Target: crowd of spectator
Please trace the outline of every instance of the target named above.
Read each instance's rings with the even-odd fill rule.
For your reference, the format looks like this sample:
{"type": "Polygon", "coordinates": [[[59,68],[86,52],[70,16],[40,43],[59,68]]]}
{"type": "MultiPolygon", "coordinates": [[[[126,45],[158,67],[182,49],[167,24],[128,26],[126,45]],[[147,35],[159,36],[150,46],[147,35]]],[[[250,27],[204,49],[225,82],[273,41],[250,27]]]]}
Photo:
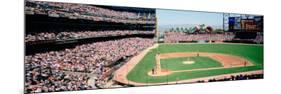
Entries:
{"type": "MultiPolygon", "coordinates": [[[[64,50],[43,52],[44,53],[37,53],[25,56],[25,93],[51,92],[62,91],[84,90],[102,87],[107,84],[107,80],[104,78],[109,78],[114,70],[118,68],[117,62],[122,59],[133,56],[137,54],[144,49],[153,45],[153,39],[134,37],[136,38],[126,38],[115,40],[104,41],[86,44],[79,44],[73,48],[65,48],[64,50]]],[[[98,21],[114,23],[135,24],[155,24],[156,22],[155,12],[143,12],[142,10],[133,12],[126,11],[122,11],[115,9],[106,8],[99,6],[82,4],[51,2],[27,0],[25,4],[25,14],[30,15],[45,15],[49,17],[59,18],[78,19],[93,21],[98,21]]],[[[56,31],[44,32],[28,32],[25,36],[25,42],[44,41],[62,41],[67,40],[89,38],[102,37],[119,36],[137,34],[154,34],[156,31],[132,30],[110,30],[105,31],[66,31],[60,32],[56,31]]],[[[125,61],[120,63],[126,63],[125,61]]]]}
{"type": "Polygon", "coordinates": [[[96,6],[84,4],[65,3],[55,2],[35,1],[28,0],[26,1],[25,12],[27,14],[34,14],[47,15],[51,17],[63,17],[71,19],[81,19],[97,21],[115,22],[118,23],[125,23],[144,24],[154,24],[156,23],[155,18],[155,13],[139,13],[135,12],[119,11],[104,8],[96,6]]]}
{"type": "Polygon", "coordinates": [[[255,39],[254,38],[254,42],[259,43],[263,43],[263,33],[257,33],[257,35],[255,39]]]}
{"type": "Polygon", "coordinates": [[[27,34],[25,37],[25,42],[36,41],[54,40],[62,40],[77,39],[88,38],[99,37],[116,36],[130,35],[135,34],[152,34],[156,33],[153,31],[149,31],[131,30],[115,30],[113,31],[88,31],[70,32],[72,31],[66,32],[60,32],[56,33],[54,32],[44,32],[33,34],[27,34]]]}
{"type": "MultiPolygon", "coordinates": [[[[228,77],[221,78],[217,78],[216,80],[216,78],[210,79],[206,82],[214,82],[223,81],[227,81],[242,80],[257,79],[262,79],[263,78],[263,74],[258,73],[260,74],[247,74],[241,75],[243,74],[237,75],[232,75],[228,77]]],[[[203,80],[198,80],[200,81],[196,81],[201,83],[206,81],[203,80]]]]}
{"type": "Polygon", "coordinates": [[[67,74],[58,70],[53,70],[47,67],[48,68],[41,68],[43,67],[39,64],[26,64],[25,66],[26,71],[25,85],[25,92],[28,93],[50,92],[65,91],[81,90],[92,89],[92,88],[89,84],[88,86],[88,81],[89,77],[86,75],[81,75],[67,74]]]}
{"type": "Polygon", "coordinates": [[[96,85],[101,85],[105,84],[104,77],[103,75],[108,73],[111,69],[108,65],[114,64],[118,60],[127,56],[131,56],[135,55],[144,49],[148,47],[153,45],[153,40],[144,38],[126,38],[124,39],[107,41],[88,44],[84,44],[76,46],[75,48],[71,48],[60,51],[52,51],[44,53],[38,53],[31,55],[25,56],[25,72],[26,76],[25,85],[26,92],[49,92],[56,91],[77,90],[81,90],[94,88],[88,85],[89,76],[81,74],[77,75],[67,74],[63,72],[71,72],[88,73],[95,74],[96,85]]]}
{"type": "Polygon", "coordinates": [[[174,43],[182,41],[186,42],[189,41],[197,41],[201,40],[210,41],[208,40],[215,41],[226,41],[231,40],[233,39],[235,35],[233,33],[229,33],[215,34],[206,33],[202,34],[195,34],[180,32],[165,32],[164,38],[164,42],[169,43],[174,43]]]}
{"type": "Polygon", "coordinates": [[[238,40],[251,42],[259,44],[263,43],[263,32],[253,32],[253,34],[251,35],[236,35],[234,39],[232,40],[238,40]],[[248,36],[250,37],[247,37],[248,36]]]}

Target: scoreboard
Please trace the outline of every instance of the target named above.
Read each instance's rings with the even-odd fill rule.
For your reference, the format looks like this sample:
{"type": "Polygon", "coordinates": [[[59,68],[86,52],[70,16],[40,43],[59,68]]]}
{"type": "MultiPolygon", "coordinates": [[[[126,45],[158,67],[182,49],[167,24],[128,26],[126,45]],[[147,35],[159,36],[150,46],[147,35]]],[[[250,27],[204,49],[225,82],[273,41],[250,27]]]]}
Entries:
{"type": "Polygon", "coordinates": [[[247,15],[240,15],[242,16],[230,17],[229,16],[228,20],[229,31],[236,32],[240,32],[238,31],[245,32],[263,32],[263,16],[259,16],[247,15]]]}

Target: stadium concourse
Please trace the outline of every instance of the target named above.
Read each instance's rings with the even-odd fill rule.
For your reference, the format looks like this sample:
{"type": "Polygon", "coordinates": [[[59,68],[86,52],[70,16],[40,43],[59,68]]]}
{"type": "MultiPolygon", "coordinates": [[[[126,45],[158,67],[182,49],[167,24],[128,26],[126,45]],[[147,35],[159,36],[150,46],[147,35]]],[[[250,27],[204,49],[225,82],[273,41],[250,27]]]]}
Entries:
{"type": "Polygon", "coordinates": [[[113,87],[120,87],[112,81],[111,78],[115,70],[117,69],[133,56],[139,53],[143,50],[153,45],[154,43],[153,39],[155,31],[155,10],[151,9],[137,8],[126,8],[118,7],[98,6],[83,4],[75,4],[27,0],[25,8],[26,26],[25,42],[26,46],[25,65],[25,93],[53,92],[62,91],[84,90],[113,87]]]}

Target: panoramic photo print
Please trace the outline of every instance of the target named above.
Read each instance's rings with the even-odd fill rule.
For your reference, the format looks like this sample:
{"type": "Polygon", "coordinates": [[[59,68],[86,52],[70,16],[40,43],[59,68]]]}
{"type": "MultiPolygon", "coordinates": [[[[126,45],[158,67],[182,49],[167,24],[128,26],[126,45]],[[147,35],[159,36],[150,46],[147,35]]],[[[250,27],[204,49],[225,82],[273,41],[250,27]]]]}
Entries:
{"type": "Polygon", "coordinates": [[[36,93],[101,89],[146,86],[176,84],[199,83],[256,79],[263,79],[264,56],[263,39],[263,15],[195,11],[146,8],[115,6],[110,6],[86,4],[25,0],[25,8],[24,12],[25,20],[25,30],[24,41],[25,45],[24,66],[24,90],[25,94],[36,93]]]}

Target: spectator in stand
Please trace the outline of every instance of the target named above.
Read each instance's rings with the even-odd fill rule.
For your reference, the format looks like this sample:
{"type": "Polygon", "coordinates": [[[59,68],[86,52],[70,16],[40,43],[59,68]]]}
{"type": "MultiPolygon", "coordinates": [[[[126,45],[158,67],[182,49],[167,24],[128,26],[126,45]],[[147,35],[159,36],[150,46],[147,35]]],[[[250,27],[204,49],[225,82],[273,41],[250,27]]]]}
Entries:
{"type": "Polygon", "coordinates": [[[215,34],[210,34],[206,33],[202,34],[189,34],[181,32],[165,32],[165,36],[164,34],[165,39],[164,41],[169,43],[173,43],[181,41],[194,41],[205,40],[220,41],[232,40],[234,38],[234,34],[232,33],[215,34]]]}
{"type": "Polygon", "coordinates": [[[33,34],[27,34],[25,38],[25,42],[39,41],[54,40],[62,40],[75,39],[88,38],[99,37],[116,36],[130,35],[135,34],[154,34],[155,32],[155,30],[149,31],[131,30],[116,30],[114,31],[85,31],[73,32],[61,32],[57,33],[49,32],[45,32],[33,34]]]}
{"type": "Polygon", "coordinates": [[[25,13],[28,14],[34,15],[35,14],[47,15],[51,17],[66,17],[70,19],[83,19],[97,21],[103,21],[121,23],[129,23],[148,24],[155,24],[156,22],[155,12],[153,13],[145,13],[148,15],[140,15],[136,12],[118,11],[113,10],[100,7],[91,5],[84,4],[64,3],[55,2],[37,1],[27,0],[26,3],[25,13]]]}
{"type": "MultiPolygon", "coordinates": [[[[221,78],[215,79],[217,78],[209,79],[208,82],[226,81],[228,81],[233,80],[231,81],[236,80],[241,80],[256,79],[262,79],[263,78],[263,74],[259,73],[255,73],[257,74],[249,74],[241,75],[243,74],[237,75],[232,75],[228,77],[221,78]]],[[[196,81],[199,82],[203,82],[201,81],[196,81]]]]}
{"type": "Polygon", "coordinates": [[[51,92],[56,91],[77,90],[81,90],[94,88],[88,85],[89,76],[83,74],[79,75],[73,75],[79,73],[87,73],[96,74],[96,85],[101,87],[106,84],[106,80],[104,79],[111,70],[112,68],[105,66],[113,64],[122,57],[126,56],[130,56],[135,55],[146,48],[153,45],[153,39],[135,38],[126,38],[124,39],[94,43],[90,44],[85,44],[77,46],[71,49],[66,49],[62,51],[52,51],[44,53],[39,53],[32,55],[25,56],[25,69],[26,77],[25,83],[26,90],[24,91],[29,93],[36,92],[51,92]]]}

